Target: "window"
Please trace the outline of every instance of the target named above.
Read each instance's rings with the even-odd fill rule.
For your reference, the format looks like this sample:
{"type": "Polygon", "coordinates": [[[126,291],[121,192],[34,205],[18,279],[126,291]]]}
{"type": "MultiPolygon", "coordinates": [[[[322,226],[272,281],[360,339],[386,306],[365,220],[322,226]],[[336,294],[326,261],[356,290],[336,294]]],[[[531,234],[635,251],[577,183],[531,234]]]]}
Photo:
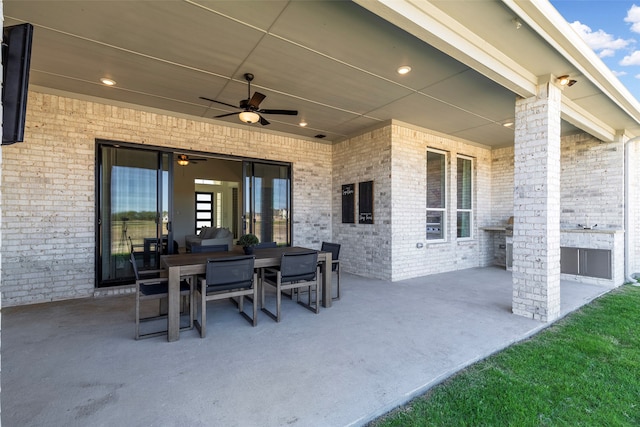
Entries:
{"type": "Polygon", "coordinates": [[[472,184],[473,163],[471,158],[459,156],[457,159],[457,238],[471,238],[472,222],[473,215],[472,204],[473,185],[472,184]]]}
{"type": "Polygon", "coordinates": [[[446,153],[432,150],[427,150],[427,183],[426,187],[427,195],[426,226],[426,236],[427,240],[445,240],[446,220],[446,153]]]}

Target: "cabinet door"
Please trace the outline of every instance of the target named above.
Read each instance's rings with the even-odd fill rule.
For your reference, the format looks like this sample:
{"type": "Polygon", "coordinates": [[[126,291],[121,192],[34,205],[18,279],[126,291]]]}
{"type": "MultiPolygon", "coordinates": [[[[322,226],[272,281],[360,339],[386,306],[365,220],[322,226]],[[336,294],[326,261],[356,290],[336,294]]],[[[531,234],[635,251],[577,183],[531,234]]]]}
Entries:
{"type": "Polygon", "coordinates": [[[595,249],[580,249],[580,274],[585,276],[608,279],[612,279],[611,264],[611,250],[595,249]]]}
{"type": "Polygon", "coordinates": [[[578,275],[580,272],[579,268],[580,266],[579,249],[570,247],[561,247],[561,273],[578,275]]]}

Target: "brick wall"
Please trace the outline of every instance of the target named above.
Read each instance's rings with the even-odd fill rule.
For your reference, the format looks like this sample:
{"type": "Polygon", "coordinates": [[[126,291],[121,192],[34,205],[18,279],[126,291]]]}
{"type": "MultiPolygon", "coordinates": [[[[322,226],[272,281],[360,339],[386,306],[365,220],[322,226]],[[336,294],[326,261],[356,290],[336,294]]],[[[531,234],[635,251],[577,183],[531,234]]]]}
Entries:
{"type": "MultiPolygon", "coordinates": [[[[3,238],[2,233],[3,223],[2,225],[3,211],[3,203],[0,203],[0,249],[1,249],[3,245],[2,242],[3,238]]],[[[4,148],[0,145],[0,177],[3,173],[2,155],[4,148]]],[[[3,2],[4,1],[0,0],[0,19],[4,24],[3,2]]],[[[4,287],[0,286],[0,326],[1,324],[1,318],[2,298],[3,288],[4,287]]],[[[3,191],[4,187],[0,181],[0,200],[3,200],[3,191]]],[[[0,267],[2,267],[2,251],[0,250],[0,267]]],[[[3,113],[3,107],[0,101],[0,115],[4,114],[3,113]]],[[[2,282],[2,268],[0,268],[0,285],[2,282]]],[[[2,83],[2,75],[4,74],[0,72],[0,83],[2,83]]],[[[0,348],[1,346],[1,327],[0,329],[0,348]]],[[[0,62],[0,70],[2,70],[2,65],[0,62]]],[[[1,416],[0,418],[0,425],[1,423],[1,416]]]]}
{"type": "Polygon", "coordinates": [[[491,216],[494,222],[492,225],[498,225],[506,223],[509,217],[513,216],[513,188],[514,183],[513,179],[514,167],[514,146],[492,149],[491,198],[492,196],[491,216]]]}
{"type": "Polygon", "coordinates": [[[488,237],[477,228],[488,224],[491,206],[491,153],[489,149],[464,143],[424,129],[414,128],[396,121],[393,127],[393,235],[393,279],[398,280],[430,274],[487,265],[490,255],[488,237]],[[447,152],[447,201],[446,242],[430,243],[426,241],[426,157],[427,147],[447,152]],[[456,235],[456,177],[456,155],[464,155],[474,158],[473,184],[474,188],[473,201],[474,212],[472,235],[471,239],[457,240],[456,235]],[[415,247],[419,243],[424,244],[422,248],[415,247]]]}
{"type": "Polygon", "coordinates": [[[31,91],[29,95],[25,142],[2,149],[2,205],[3,209],[2,280],[4,305],[14,305],[90,296],[94,293],[95,276],[94,257],[96,244],[94,234],[95,208],[95,139],[107,139],[255,158],[292,162],[294,180],[293,244],[319,248],[319,241],[331,239],[331,146],[265,132],[248,127],[227,127],[207,122],[31,91]]]}
{"type": "Polygon", "coordinates": [[[560,130],[561,89],[550,83],[538,86],[538,96],[516,100],[516,123],[514,157],[514,213],[513,248],[513,297],[512,309],[515,314],[544,321],[554,321],[560,314],[560,190],[561,143],[560,130]]]}
{"type": "Polygon", "coordinates": [[[335,240],[343,244],[341,263],[347,271],[364,271],[364,275],[393,280],[400,280],[423,275],[486,265],[489,258],[487,236],[477,230],[479,226],[486,225],[489,220],[491,200],[490,171],[490,150],[456,141],[452,139],[395,121],[378,129],[344,141],[334,146],[333,205],[333,227],[335,240]],[[428,147],[448,152],[447,172],[449,212],[446,243],[426,243],[426,152],[428,147]],[[457,241],[455,204],[456,196],[456,165],[455,158],[459,154],[475,158],[474,181],[474,226],[472,239],[457,241]],[[341,224],[341,185],[374,179],[375,191],[375,225],[341,224]],[[422,243],[425,247],[417,248],[416,243],[422,243]]]}
{"type": "Polygon", "coordinates": [[[582,133],[576,135],[564,137],[562,141],[561,174],[561,226],[566,227],[575,227],[579,224],[591,226],[597,224],[599,228],[624,228],[624,148],[622,142],[605,143],[587,134],[582,133]]]}
{"type": "Polygon", "coordinates": [[[334,145],[333,156],[333,175],[332,192],[333,214],[333,240],[341,245],[340,259],[341,267],[346,271],[353,272],[369,277],[384,279],[391,279],[391,242],[393,237],[391,231],[391,192],[391,127],[385,126],[378,129],[372,130],[334,145]],[[358,224],[358,182],[373,181],[374,224],[358,224]],[[354,224],[343,224],[341,212],[342,184],[355,184],[355,204],[356,216],[354,224]]]}
{"type": "Polygon", "coordinates": [[[640,166],[640,141],[637,141],[629,147],[630,156],[629,160],[629,198],[631,214],[629,224],[630,239],[629,258],[629,274],[640,273],[640,166]]]}
{"type": "MultiPolygon", "coordinates": [[[[582,133],[561,138],[561,170],[560,185],[561,197],[560,201],[561,209],[560,219],[562,227],[575,227],[579,224],[597,224],[602,228],[623,228],[624,218],[624,172],[623,168],[624,149],[620,143],[605,143],[587,134],[582,133]]],[[[492,150],[492,217],[497,220],[513,215],[513,146],[492,150]]],[[[637,200],[640,189],[638,182],[636,169],[632,166],[631,186],[632,184],[631,198],[637,200]]]]}

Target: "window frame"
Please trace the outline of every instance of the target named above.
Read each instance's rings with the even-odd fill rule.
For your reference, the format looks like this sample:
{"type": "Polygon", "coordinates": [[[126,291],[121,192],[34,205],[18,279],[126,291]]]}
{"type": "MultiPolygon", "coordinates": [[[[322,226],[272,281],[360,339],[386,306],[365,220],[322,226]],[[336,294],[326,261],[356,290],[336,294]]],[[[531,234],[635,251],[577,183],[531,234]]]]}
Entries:
{"type": "Polygon", "coordinates": [[[475,161],[474,157],[458,154],[456,156],[456,240],[474,240],[474,211],[475,205],[474,200],[475,182],[474,184],[475,166],[475,161]],[[461,185],[458,181],[458,160],[465,160],[470,162],[470,187],[469,192],[470,204],[470,208],[462,208],[458,205],[458,201],[460,198],[461,185]],[[469,236],[459,236],[460,229],[459,220],[459,213],[469,213],[469,222],[468,226],[469,236]]]}
{"type": "Polygon", "coordinates": [[[213,192],[195,191],[195,205],[194,210],[195,232],[198,235],[202,227],[213,227],[214,223],[215,215],[215,193],[213,192]],[[210,219],[202,219],[198,218],[199,213],[210,213],[210,219]],[[209,196],[211,200],[206,201],[202,200],[199,200],[199,196],[209,196]],[[200,208],[200,205],[208,204],[210,208],[206,209],[200,208]]]}
{"type": "Polygon", "coordinates": [[[425,164],[425,194],[426,198],[425,203],[425,236],[427,244],[436,243],[448,242],[448,212],[449,180],[448,176],[449,164],[449,152],[428,147],[426,151],[425,164]],[[443,156],[444,160],[444,170],[443,174],[444,183],[440,183],[440,187],[444,190],[444,195],[441,197],[443,201],[443,207],[439,208],[429,207],[429,197],[428,160],[429,152],[443,156]],[[435,213],[439,212],[441,216],[441,238],[429,238],[429,224],[428,219],[430,213],[435,213]]]}

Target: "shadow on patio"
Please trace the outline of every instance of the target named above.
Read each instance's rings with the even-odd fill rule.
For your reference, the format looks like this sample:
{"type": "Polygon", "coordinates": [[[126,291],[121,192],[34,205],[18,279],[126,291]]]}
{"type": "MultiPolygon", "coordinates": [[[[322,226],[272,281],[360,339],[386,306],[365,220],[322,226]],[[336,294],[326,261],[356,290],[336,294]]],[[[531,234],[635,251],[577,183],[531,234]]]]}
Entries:
{"type": "MultiPolygon", "coordinates": [[[[343,274],[342,299],[316,315],[290,301],[283,300],[283,322],[277,324],[260,312],[258,326],[253,328],[225,301],[209,305],[207,338],[201,340],[195,330],[182,333],[179,342],[168,343],[165,337],[134,341],[134,296],[67,301],[3,309],[2,386],[2,422],[8,426],[64,425],[189,426],[342,426],[361,425],[420,394],[462,368],[544,328],[545,324],[511,314],[511,273],[497,268],[477,268],[392,283],[343,274]]],[[[562,282],[562,313],[569,313],[611,289],[606,287],[562,282]]]]}

